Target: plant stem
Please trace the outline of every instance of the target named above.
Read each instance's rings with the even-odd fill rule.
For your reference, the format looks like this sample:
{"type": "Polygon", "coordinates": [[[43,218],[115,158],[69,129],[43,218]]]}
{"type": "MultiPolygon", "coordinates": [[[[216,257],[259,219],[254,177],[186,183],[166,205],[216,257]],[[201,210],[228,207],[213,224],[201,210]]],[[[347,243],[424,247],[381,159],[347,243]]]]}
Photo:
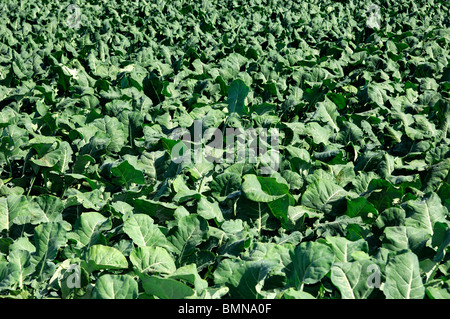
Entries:
{"type": "Polygon", "coordinates": [[[32,177],[29,189],[28,188],[27,196],[29,196],[34,184],[36,177],[36,175],[32,177]]]}

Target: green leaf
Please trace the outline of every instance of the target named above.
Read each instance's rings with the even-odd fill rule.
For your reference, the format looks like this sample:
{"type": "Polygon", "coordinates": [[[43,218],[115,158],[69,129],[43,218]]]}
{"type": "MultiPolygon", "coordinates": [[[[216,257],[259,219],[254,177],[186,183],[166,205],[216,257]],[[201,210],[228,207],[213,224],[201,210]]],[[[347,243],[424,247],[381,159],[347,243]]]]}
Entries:
{"type": "Polygon", "coordinates": [[[271,202],[281,198],[285,195],[289,193],[289,189],[288,185],[278,182],[275,178],[269,177],[262,177],[251,174],[243,176],[244,181],[242,184],[242,190],[248,199],[257,202],[271,202]]]}
{"type": "Polygon", "coordinates": [[[366,241],[362,239],[355,241],[351,241],[343,237],[337,237],[339,236],[331,237],[330,236],[326,238],[327,243],[329,243],[335,255],[336,262],[349,262],[353,261],[352,253],[359,251],[363,251],[368,252],[368,245],[366,241]]]}
{"type": "Polygon", "coordinates": [[[125,185],[126,189],[129,189],[132,183],[139,184],[137,185],[142,185],[146,183],[145,177],[141,170],[137,169],[133,166],[126,160],[115,166],[112,167],[111,170],[112,175],[116,177],[119,184],[121,185],[125,185]]]}
{"type": "Polygon", "coordinates": [[[216,202],[210,202],[207,198],[202,196],[199,201],[197,205],[197,214],[206,219],[207,220],[216,218],[215,219],[219,222],[225,221],[224,220],[223,215],[218,203],[216,202]]]}
{"type": "Polygon", "coordinates": [[[12,289],[16,282],[17,282],[17,278],[15,278],[14,274],[16,271],[16,266],[9,263],[5,261],[1,261],[0,264],[0,290],[12,289]]]}
{"type": "Polygon", "coordinates": [[[102,269],[121,269],[128,268],[128,263],[124,255],[120,251],[115,248],[103,245],[98,244],[90,247],[88,252],[87,257],[88,266],[91,271],[102,269]]]}
{"type": "Polygon", "coordinates": [[[160,220],[165,220],[172,219],[175,211],[179,207],[173,203],[167,202],[163,202],[147,199],[142,198],[138,198],[133,201],[133,206],[136,212],[140,214],[146,214],[152,217],[152,218],[156,218],[160,220]]]}
{"type": "Polygon", "coordinates": [[[354,217],[361,216],[362,219],[366,221],[371,221],[369,220],[375,218],[378,216],[378,212],[374,206],[364,197],[359,197],[351,199],[347,199],[347,206],[346,215],[350,217],[354,217]]]}
{"type": "Polygon", "coordinates": [[[92,294],[92,299],[136,299],[138,296],[138,284],[135,279],[129,275],[117,275],[105,274],[100,276],[96,282],[92,294]]]}
{"type": "Polygon", "coordinates": [[[195,251],[196,246],[200,244],[206,237],[208,230],[209,226],[205,219],[196,214],[192,214],[187,216],[182,217],[178,222],[177,226],[172,229],[168,237],[168,239],[173,245],[178,256],[178,263],[182,263],[184,259],[195,251]]]}
{"type": "Polygon", "coordinates": [[[114,152],[119,152],[125,144],[127,140],[127,134],[126,130],[124,126],[117,118],[106,115],[93,121],[91,125],[96,128],[101,132],[105,134],[97,136],[100,138],[106,137],[105,147],[107,151],[114,152]]]}
{"type": "Polygon", "coordinates": [[[294,249],[292,259],[299,287],[303,286],[303,284],[314,284],[320,281],[330,270],[335,259],[335,255],[332,249],[326,245],[316,242],[303,242],[294,249]]]}
{"type": "Polygon", "coordinates": [[[167,240],[165,236],[161,231],[158,226],[154,224],[154,220],[150,216],[143,214],[135,214],[131,216],[124,222],[123,227],[124,232],[133,240],[133,243],[140,247],[149,247],[158,246],[170,249],[171,245],[167,240]]]}
{"type": "Polygon", "coordinates": [[[61,223],[53,222],[49,222],[38,225],[34,230],[34,239],[36,250],[32,255],[32,262],[36,267],[37,276],[41,276],[46,266],[47,261],[55,259],[59,249],[66,244],[67,238],[67,233],[65,229],[61,223]]]}
{"type": "Polygon", "coordinates": [[[386,280],[383,291],[387,299],[422,299],[425,293],[425,289],[420,274],[419,261],[416,254],[407,251],[406,253],[400,254],[390,258],[386,266],[386,280]]]}
{"type": "Polygon", "coordinates": [[[158,247],[138,247],[132,251],[130,255],[130,259],[135,269],[141,273],[155,273],[170,274],[176,271],[176,267],[174,261],[170,254],[164,248],[158,247]]]}
{"type": "Polygon", "coordinates": [[[37,197],[32,198],[38,205],[45,214],[46,217],[51,221],[61,221],[62,219],[62,213],[64,210],[64,202],[58,197],[50,195],[41,195],[37,197]]]}
{"type": "Polygon", "coordinates": [[[378,106],[383,106],[384,104],[383,93],[384,93],[382,88],[379,86],[375,84],[369,84],[367,88],[367,94],[370,101],[374,103],[378,106]]]}
{"type": "Polygon", "coordinates": [[[329,139],[332,134],[332,129],[328,126],[323,126],[316,122],[310,122],[306,124],[306,131],[305,133],[312,138],[314,143],[318,145],[322,143],[327,144],[329,139]]]}
{"type": "Polygon", "coordinates": [[[288,194],[274,201],[268,203],[268,206],[273,216],[280,220],[283,227],[287,229],[289,229],[293,226],[289,220],[289,209],[290,205],[294,205],[295,204],[295,200],[288,194]]]}
{"type": "Polygon", "coordinates": [[[264,280],[276,263],[270,260],[248,261],[245,262],[239,259],[224,259],[219,264],[214,273],[214,281],[216,285],[226,285],[229,289],[231,298],[245,299],[260,299],[262,287],[264,283],[264,280]]]}
{"type": "Polygon", "coordinates": [[[47,153],[41,157],[37,159],[31,159],[31,162],[39,166],[43,167],[56,168],[59,172],[64,173],[69,169],[69,165],[72,161],[72,156],[73,152],[72,149],[68,143],[64,141],[59,144],[59,147],[54,150],[47,153]]]}
{"type": "Polygon", "coordinates": [[[393,226],[391,227],[386,227],[384,231],[385,236],[383,242],[383,247],[384,247],[393,251],[402,251],[406,249],[412,250],[413,252],[418,253],[422,250],[427,242],[430,238],[430,236],[425,229],[406,226],[393,226]]]}
{"type": "Polygon", "coordinates": [[[368,186],[368,191],[370,195],[366,197],[373,205],[378,211],[382,211],[389,208],[393,206],[394,203],[400,199],[404,192],[402,188],[392,185],[388,180],[380,179],[372,179],[368,186]]]}
{"type": "Polygon", "coordinates": [[[53,259],[55,258],[59,248],[66,244],[66,231],[61,223],[53,222],[44,223],[37,226],[34,231],[34,239],[36,250],[33,256],[36,260],[49,259],[53,259]]]}
{"type": "Polygon", "coordinates": [[[82,192],[73,188],[69,188],[66,192],[67,197],[66,206],[67,207],[80,204],[87,209],[91,209],[99,211],[107,204],[104,197],[106,194],[99,189],[96,189],[92,191],[82,192]]]}
{"type": "Polygon", "coordinates": [[[343,199],[344,199],[347,194],[346,190],[340,186],[328,180],[318,180],[308,186],[301,199],[301,204],[308,207],[328,213],[341,209],[343,199]]]}
{"type": "Polygon", "coordinates": [[[391,207],[381,212],[381,213],[378,217],[375,222],[376,226],[381,229],[387,226],[397,226],[404,225],[406,214],[404,210],[402,208],[398,207],[391,207]]]}
{"type": "Polygon", "coordinates": [[[216,176],[209,185],[213,196],[219,200],[223,200],[229,195],[236,191],[240,190],[242,181],[241,175],[234,173],[226,173],[226,172],[216,176]]]}
{"type": "Polygon", "coordinates": [[[431,166],[425,178],[422,190],[425,192],[436,191],[443,183],[445,179],[448,175],[450,170],[450,158],[447,158],[440,162],[431,166]]]}
{"type": "Polygon", "coordinates": [[[336,105],[327,98],[322,102],[318,102],[316,105],[316,111],[313,118],[317,118],[320,121],[329,125],[338,133],[339,129],[337,122],[337,117],[338,113],[336,105]]]}
{"type": "Polygon", "coordinates": [[[448,288],[428,287],[426,289],[426,293],[429,298],[434,299],[446,299],[446,300],[450,299],[450,289],[448,288]]]}
{"type": "Polygon", "coordinates": [[[297,290],[295,288],[291,287],[289,288],[283,292],[282,298],[285,299],[296,299],[294,300],[303,299],[315,299],[314,296],[306,292],[297,290]]]}
{"type": "Polygon", "coordinates": [[[236,213],[240,218],[244,220],[248,220],[252,221],[255,225],[257,231],[259,232],[263,229],[269,229],[272,227],[271,222],[271,216],[270,209],[267,203],[249,201],[246,197],[241,197],[237,202],[236,213]]]}
{"type": "Polygon", "coordinates": [[[419,200],[411,200],[406,202],[404,206],[406,213],[405,225],[419,228],[424,230],[431,235],[433,235],[433,228],[436,222],[444,222],[448,213],[447,208],[441,204],[441,201],[439,197],[436,193],[431,193],[431,194],[419,200]]]}
{"type": "Polygon", "coordinates": [[[432,245],[435,246],[439,247],[435,257],[434,256],[434,261],[436,261],[440,262],[444,258],[446,249],[450,244],[450,229],[447,224],[441,223],[436,223],[434,229],[435,230],[432,239],[432,245]]]}
{"type": "Polygon", "coordinates": [[[28,279],[32,273],[34,273],[35,269],[35,265],[31,264],[31,255],[29,251],[18,249],[11,251],[8,257],[8,261],[13,265],[14,270],[14,277],[17,283],[18,289],[23,289],[24,285],[28,283],[28,279]]]}
{"type": "Polygon", "coordinates": [[[0,198],[0,231],[4,230],[8,230],[15,224],[22,225],[28,223],[34,224],[38,224],[42,222],[48,222],[49,220],[44,211],[40,208],[38,204],[30,201],[26,196],[20,195],[10,195],[6,197],[0,198]]]}
{"type": "Polygon", "coordinates": [[[154,276],[142,276],[142,285],[146,294],[151,296],[155,296],[161,299],[184,299],[194,295],[195,291],[187,285],[181,282],[174,279],[168,278],[162,278],[154,276]]]}
{"type": "Polygon", "coordinates": [[[243,81],[238,79],[232,82],[228,90],[228,108],[229,114],[236,112],[240,115],[246,114],[248,113],[248,109],[244,102],[244,101],[248,94],[249,89],[243,81]]]}
{"type": "Polygon", "coordinates": [[[88,246],[95,245],[99,240],[99,236],[102,231],[111,229],[112,224],[110,220],[99,213],[95,212],[90,212],[88,213],[83,213],[80,215],[78,223],[75,228],[75,232],[79,237],[80,246],[88,246]]]}
{"type": "Polygon", "coordinates": [[[341,262],[334,263],[331,269],[331,280],[333,283],[339,290],[343,299],[367,299],[375,288],[368,285],[369,277],[371,273],[366,270],[374,263],[366,259],[365,261],[341,262]]]}
{"type": "Polygon", "coordinates": [[[197,293],[197,294],[201,294],[208,286],[208,282],[201,277],[198,272],[196,264],[189,264],[179,268],[174,272],[169,275],[168,278],[177,279],[182,280],[193,285],[197,293]]]}

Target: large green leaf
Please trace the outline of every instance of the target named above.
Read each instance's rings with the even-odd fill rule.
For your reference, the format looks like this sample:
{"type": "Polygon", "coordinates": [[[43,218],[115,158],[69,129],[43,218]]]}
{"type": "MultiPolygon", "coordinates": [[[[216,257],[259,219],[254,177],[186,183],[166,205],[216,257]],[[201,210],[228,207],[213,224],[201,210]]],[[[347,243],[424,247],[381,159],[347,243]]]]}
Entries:
{"type": "Polygon", "coordinates": [[[189,264],[179,268],[168,276],[168,278],[177,279],[182,280],[193,285],[195,290],[199,294],[203,293],[208,286],[208,282],[201,277],[198,272],[196,264],[189,264]]]}
{"type": "Polygon", "coordinates": [[[218,175],[213,179],[209,185],[213,196],[219,200],[223,200],[229,195],[236,191],[240,190],[242,181],[241,175],[234,173],[228,173],[224,172],[224,173],[218,175]]]}
{"type": "Polygon", "coordinates": [[[331,280],[333,283],[339,290],[343,299],[367,299],[372,292],[374,288],[373,286],[369,285],[369,277],[371,273],[368,269],[374,263],[366,259],[365,261],[341,262],[334,263],[331,269],[331,280]]]}
{"type": "Polygon", "coordinates": [[[292,255],[292,259],[296,275],[298,285],[303,287],[303,284],[314,284],[321,280],[330,270],[335,259],[335,255],[332,249],[327,245],[315,242],[304,242],[297,246],[294,250],[292,255]]]}
{"type": "Polygon", "coordinates": [[[432,299],[446,299],[446,300],[450,299],[450,292],[448,288],[447,288],[428,287],[426,289],[427,296],[432,299]]]}
{"type": "Polygon", "coordinates": [[[360,251],[368,252],[368,245],[366,241],[362,239],[355,241],[351,241],[345,238],[334,236],[336,237],[326,237],[326,240],[330,245],[335,255],[335,261],[344,263],[353,261],[352,253],[360,251]]]}
{"type": "Polygon", "coordinates": [[[401,251],[407,249],[411,250],[417,253],[419,253],[425,246],[430,237],[429,233],[425,230],[421,228],[417,228],[408,226],[391,226],[385,228],[384,233],[383,247],[395,251],[401,251]]]}
{"type": "Polygon", "coordinates": [[[419,200],[412,201],[412,200],[405,203],[404,208],[406,212],[406,216],[405,225],[410,226],[416,227],[424,230],[431,235],[433,234],[433,228],[436,222],[442,222],[445,220],[448,213],[447,208],[443,206],[439,197],[436,193],[431,193],[430,195],[419,200]]]}
{"type": "Polygon", "coordinates": [[[48,222],[49,220],[44,211],[40,207],[37,203],[30,201],[26,196],[20,195],[10,195],[6,197],[0,198],[0,231],[4,230],[8,230],[15,224],[22,225],[28,223],[37,224],[41,222],[48,222]]]}
{"type": "Polygon", "coordinates": [[[104,134],[95,134],[102,139],[106,138],[105,146],[106,150],[113,152],[119,152],[127,140],[127,133],[123,124],[117,118],[106,115],[93,121],[91,125],[104,134]]]}
{"type": "Polygon", "coordinates": [[[242,190],[248,199],[257,202],[271,202],[281,198],[289,192],[289,186],[283,183],[279,183],[275,178],[267,177],[262,177],[251,174],[243,176],[244,181],[242,184],[242,190]]]}
{"type": "Polygon", "coordinates": [[[235,112],[241,115],[248,113],[248,109],[244,102],[244,101],[247,96],[249,89],[246,85],[242,80],[238,79],[233,81],[230,86],[228,90],[228,110],[230,114],[235,112]]]}
{"type": "Polygon", "coordinates": [[[13,276],[12,276],[15,280],[17,284],[17,288],[21,290],[25,284],[29,282],[29,278],[31,274],[35,271],[35,266],[31,262],[31,256],[30,252],[25,250],[18,249],[11,251],[8,257],[8,261],[10,262],[10,267],[14,269],[13,276]]]}
{"type": "Polygon", "coordinates": [[[301,201],[302,205],[322,211],[326,213],[330,213],[335,210],[339,210],[342,206],[343,200],[347,194],[347,191],[343,188],[329,180],[317,180],[312,184],[310,184],[302,196],[301,201]]]}
{"type": "Polygon", "coordinates": [[[132,166],[128,161],[124,161],[119,164],[111,168],[111,174],[117,178],[119,184],[125,185],[128,190],[133,183],[138,184],[145,184],[146,182],[144,175],[141,171],[132,166]]]}
{"type": "Polygon", "coordinates": [[[117,275],[105,274],[100,276],[96,282],[92,294],[92,299],[136,299],[138,296],[138,284],[135,279],[129,275],[117,275]]]}
{"type": "Polygon", "coordinates": [[[149,216],[144,214],[134,214],[124,221],[123,228],[124,232],[130,237],[137,246],[141,247],[150,246],[148,247],[157,246],[168,248],[171,247],[166,238],[157,225],[154,224],[154,220],[149,216]]]}
{"type": "Polygon", "coordinates": [[[107,230],[111,228],[111,221],[99,213],[95,212],[90,212],[88,213],[84,213],[80,215],[78,223],[75,228],[75,233],[79,236],[79,240],[80,246],[90,246],[96,244],[99,240],[99,236],[103,230],[107,230]]]}
{"type": "Polygon", "coordinates": [[[272,222],[270,209],[267,203],[259,202],[255,202],[251,201],[244,197],[241,197],[237,202],[236,209],[236,213],[239,217],[241,219],[253,222],[258,232],[260,232],[264,229],[270,229],[273,227],[272,222]]]}
{"type": "Polygon", "coordinates": [[[260,299],[262,287],[264,283],[264,280],[270,271],[275,265],[276,263],[269,260],[249,261],[245,262],[239,259],[232,260],[230,259],[222,260],[214,273],[214,283],[220,285],[225,285],[230,289],[230,293],[233,298],[244,299],[260,299]]]}
{"type": "Polygon", "coordinates": [[[37,276],[41,276],[43,272],[46,267],[46,262],[54,259],[57,254],[59,249],[66,244],[67,240],[67,232],[61,223],[53,222],[47,222],[49,223],[44,223],[37,226],[34,231],[34,239],[36,250],[32,255],[32,262],[36,267],[37,276]]]}
{"type": "Polygon", "coordinates": [[[168,202],[164,202],[142,198],[138,198],[133,201],[133,206],[135,209],[136,213],[145,214],[157,219],[164,220],[171,219],[174,213],[178,206],[172,203],[168,202]]]}
{"type": "Polygon", "coordinates": [[[141,273],[156,273],[169,274],[174,272],[176,268],[174,261],[171,255],[164,248],[158,247],[138,247],[131,252],[130,256],[130,260],[135,268],[141,273]]]}
{"type": "Polygon", "coordinates": [[[61,223],[50,222],[48,223],[44,223],[37,226],[34,231],[34,239],[36,250],[33,256],[36,260],[49,259],[53,259],[55,258],[59,248],[66,244],[66,230],[61,223]]]}
{"type": "Polygon", "coordinates": [[[121,269],[128,268],[128,263],[124,255],[116,248],[98,244],[90,247],[87,257],[88,265],[91,270],[106,269],[121,269]]]}
{"type": "Polygon", "coordinates": [[[171,232],[168,239],[173,245],[176,252],[178,256],[178,263],[182,262],[185,258],[194,252],[197,245],[199,245],[202,241],[206,239],[206,234],[207,236],[209,226],[205,219],[200,216],[195,214],[191,214],[183,217],[179,220],[177,225],[171,232]]]}
{"type": "Polygon", "coordinates": [[[339,129],[337,122],[337,117],[338,113],[336,105],[327,98],[326,98],[324,102],[320,102],[316,104],[316,111],[314,117],[323,122],[329,125],[338,133],[339,129]]]}
{"type": "Polygon", "coordinates": [[[39,166],[44,167],[56,168],[59,172],[64,173],[69,169],[69,165],[72,161],[73,152],[71,146],[65,141],[60,143],[58,147],[54,150],[47,153],[41,157],[37,159],[30,159],[33,163],[39,166]]]}
{"type": "Polygon", "coordinates": [[[92,209],[98,211],[102,209],[106,204],[105,198],[105,193],[99,189],[95,189],[91,191],[82,192],[73,188],[71,188],[66,191],[67,200],[66,207],[71,206],[78,205],[80,204],[87,209],[92,209]]]}
{"type": "Polygon", "coordinates": [[[288,225],[288,218],[289,206],[294,204],[294,200],[289,194],[289,186],[283,182],[279,182],[276,178],[270,177],[262,177],[251,174],[248,174],[243,177],[244,181],[242,184],[242,190],[247,198],[254,202],[263,203],[267,203],[272,215],[280,220],[285,228],[289,227],[288,225]]]}
{"type": "Polygon", "coordinates": [[[378,214],[378,212],[374,206],[364,197],[359,197],[351,199],[347,199],[347,204],[346,215],[350,217],[355,217],[360,216],[365,220],[369,220],[375,218],[378,214]]]}
{"type": "Polygon", "coordinates": [[[450,170],[450,158],[445,158],[443,161],[438,163],[431,166],[425,179],[423,190],[425,192],[435,191],[443,183],[445,179],[448,175],[450,170]]]}
{"type": "Polygon", "coordinates": [[[425,289],[421,278],[418,258],[413,252],[406,252],[390,258],[386,266],[386,280],[383,291],[387,299],[421,299],[424,297],[425,289]]]}
{"type": "Polygon", "coordinates": [[[142,276],[142,282],[143,288],[147,294],[151,296],[155,296],[161,299],[183,299],[194,295],[195,291],[187,285],[181,282],[174,279],[166,278],[162,278],[154,276],[142,276]]]}
{"type": "Polygon", "coordinates": [[[197,214],[206,219],[207,220],[215,218],[218,222],[220,222],[224,221],[223,214],[219,206],[219,203],[210,201],[205,197],[201,197],[197,205],[197,214]]]}

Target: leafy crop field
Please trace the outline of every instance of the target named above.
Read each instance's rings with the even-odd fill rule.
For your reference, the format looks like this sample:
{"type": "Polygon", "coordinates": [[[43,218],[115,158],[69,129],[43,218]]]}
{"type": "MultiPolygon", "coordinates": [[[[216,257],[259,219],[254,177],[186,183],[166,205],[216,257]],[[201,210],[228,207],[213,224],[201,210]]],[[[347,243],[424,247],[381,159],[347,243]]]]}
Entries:
{"type": "Polygon", "coordinates": [[[450,298],[450,175],[450,40],[449,1],[432,0],[353,0],[347,1],[289,0],[111,0],[99,1],[1,0],[0,9],[0,298],[110,298],[357,299],[450,298]]]}

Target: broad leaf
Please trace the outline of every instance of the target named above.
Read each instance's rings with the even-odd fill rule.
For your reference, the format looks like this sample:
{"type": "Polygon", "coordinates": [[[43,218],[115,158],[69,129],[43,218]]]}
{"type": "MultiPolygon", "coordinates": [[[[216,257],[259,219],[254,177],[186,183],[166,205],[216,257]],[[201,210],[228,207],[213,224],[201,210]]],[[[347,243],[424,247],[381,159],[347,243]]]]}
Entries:
{"type": "Polygon", "coordinates": [[[171,247],[164,235],[158,227],[150,216],[142,214],[134,214],[127,219],[124,223],[123,229],[126,234],[130,237],[137,246],[142,247],[149,246],[147,247],[158,246],[169,248],[171,247]]]}
{"type": "Polygon", "coordinates": [[[241,115],[248,113],[248,109],[244,102],[244,101],[247,96],[249,89],[243,81],[238,79],[233,81],[230,86],[228,90],[228,110],[230,114],[235,112],[241,115]]]}
{"type": "Polygon", "coordinates": [[[208,230],[208,224],[205,219],[195,214],[182,217],[178,222],[178,225],[172,230],[168,238],[168,239],[173,245],[178,256],[178,263],[182,263],[184,259],[195,251],[196,246],[200,244],[205,238],[207,234],[208,230]]]}
{"type": "Polygon", "coordinates": [[[443,222],[448,214],[447,208],[441,204],[441,201],[438,195],[432,192],[430,195],[420,200],[413,201],[409,201],[405,203],[404,208],[406,212],[406,216],[405,225],[410,226],[416,227],[424,230],[431,235],[433,234],[433,228],[436,222],[443,222]]]}
{"type": "Polygon", "coordinates": [[[164,248],[158,247],[138,247],[131,252],[130,256],[130,260],[135,268],[141,273],[158,273],[169,274],[174,272],[176,268],[174,261],[171,255],[164,248]]]}
{"type": "Polygon", "coordinates": [[[271,202],[276,200],[288,194],[289,190],[288,185],[278,182],[275,178],[265,177],[261,177],[254,175],[246,175],[243,177],[244,181],[242,184],[242,190],[245,194],[247,198],[253,201],[258,202],[271,202]]]}
{"type": "Polygon", "coordinates": [[[98,244],[90,247],[87,257],[88,265],[91,270],[106,269],[119,269],[128,268],[128,263],[124,255],[120,251],[115,248],[103,245],[98,244]]]}
{"type": "Polygon", "coordinates": [[[92,294],[92,299],[136,299],[138,296],[138,283],[129,275],[114,275],[106,274],[99,277],[95,284],[92,294]]]}
{"type": "Polygon", "coordinates": [[[220,285],[225,285],[230,289],[230,293],[233,298],[246,299],[257,299],[261,298],[261,292],[264,280],[272,268],[274,267],[275,263],[269,260],[251,261],[245,262],[238,259],[233,260],[229,259],[224,259],[218,266],[214,274],[214,283],[220,285]]]}
{"type": "Polygon", "coordinates": [[[119,184],[125,185],[128,190],[133,183],[142,185],[146,183],[145,179],[144,174],[133,166],[127,161],[124,161],[117,165],[111,168],[111,174],[117,178],[119,184]]]}
{"type": "Polygon", "coordinates": [[[388,262],[386,266],[386,280],[383,291],[387,299],[421,299],[424,297],[425,289],[420,274],[419,262],[417,257],[418,256],[411,252],[406,252],[392,257],[388,262]]]}
{"type": "Polygon", "coordinates": [[[174,279],[166,278],[162,278],[154,276],[142,276],[142,282],[143,288],[147,294],[151,296],[155,296],[161,299],[183,299],[194,295],[195,291],[187,285],[181,282],[174,279]]]}
{"type": "Polygon", "coordinates": [[[373,263],[367,259],[366,261],[338,262],[333,265],[331,269],[331,280],[333,283],[339,290],[343,299],[367,299],[375,288],[369,284],[371,272],[367,270],[373,263]]]}
{"type": "Polygon", "coordinates": [[[111,228],[111,224],[110,220],[99,213],[95,212],[91,212],[89,213],[83,213],[79,218],[79,222],[75,228],[75,232],[79,237],[80,246],[90,246],[96,244],[99,240],[99,236],[103,230],[107,230],[111,228]]]}
{"type": "Polygon", "coordinates": [[[330,270],[335,259],[335,255],[332,249],[326,245],[315,242],[305,242],[296,247],[293,252],[292,257],[293,265],[295,270],[297,281],[299,286],[303,286],[303,284],[314,284],[321,280],[330,270]]]}
{"type": "Polygon", "coordinates": [[[328,180],[319,180],[309,185],[304,194],[302,195],[301,202],[302,205],[322,211],[326,213],[330,213],[333,211],[337,211],[341,209],[343,200],[347,194],[347,191],[341,187],[328,180]]]}

